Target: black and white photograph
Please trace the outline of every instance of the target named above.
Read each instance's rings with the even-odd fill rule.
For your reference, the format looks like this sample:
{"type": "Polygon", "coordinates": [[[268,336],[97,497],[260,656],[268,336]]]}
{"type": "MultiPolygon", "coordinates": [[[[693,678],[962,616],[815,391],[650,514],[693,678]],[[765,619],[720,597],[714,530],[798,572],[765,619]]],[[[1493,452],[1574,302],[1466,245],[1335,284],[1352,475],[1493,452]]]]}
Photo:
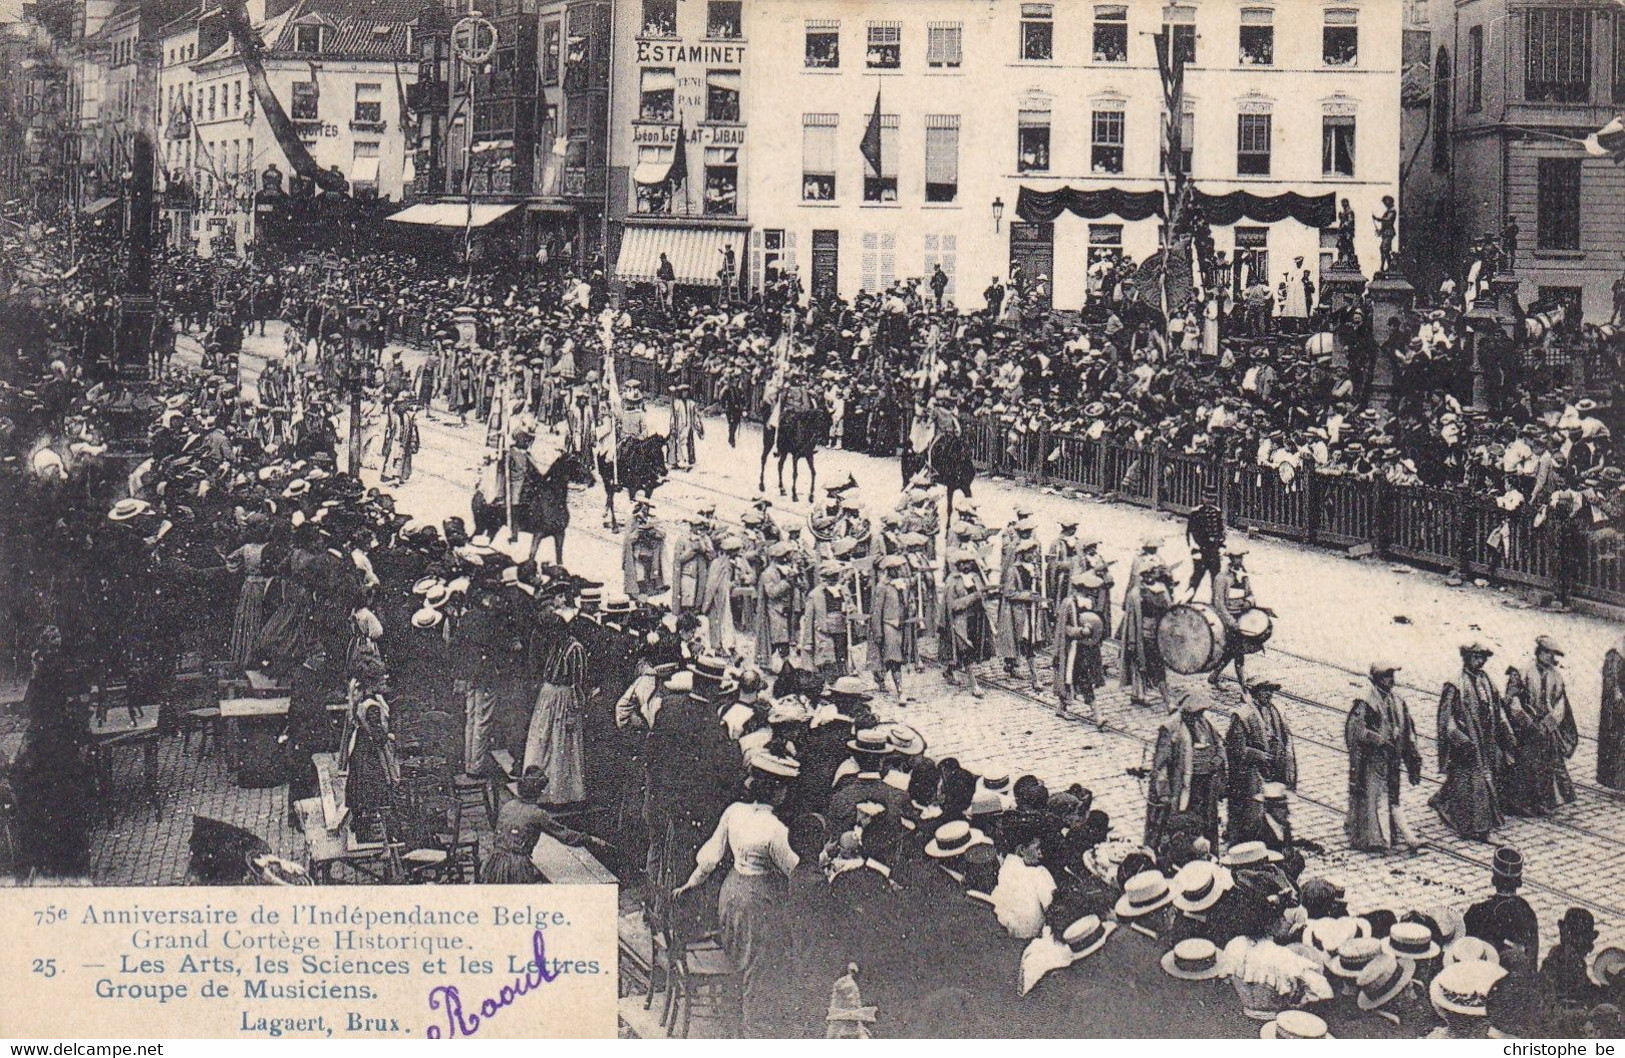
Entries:
{"type": "MultiPolygon", "coordinates": [[[[1619,1039],[1625,996],[1625,2],[1601,0],[0,0],[0,885],[82,906],[100,891],[153,906],[215,886],[291,907],[332,886],[356,912],[421,893],[546,905],[557,886],[615,887],[603,987],[621,1038],[1619,1039]]],[[[539,924],[531,969],[551,980],[539,924]]]]}

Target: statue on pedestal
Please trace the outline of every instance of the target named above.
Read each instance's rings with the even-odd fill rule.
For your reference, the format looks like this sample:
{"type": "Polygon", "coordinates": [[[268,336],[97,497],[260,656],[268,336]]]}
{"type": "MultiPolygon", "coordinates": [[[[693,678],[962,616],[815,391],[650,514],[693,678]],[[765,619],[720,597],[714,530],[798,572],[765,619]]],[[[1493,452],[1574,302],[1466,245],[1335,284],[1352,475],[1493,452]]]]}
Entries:
{"type": "Polygon", "coordinates": [[[1378,274],[1390,272],[1394,266],[1395,243],[1397,234],[1397,211],[1394,196],[1386,196],[1382,198],[1383,211],[1373,216],[1380,247],[1380,262],[1378,274]]]}
{"type": "Polygon", "coordinates": [[[1513,215],[1508,214],[1501,233],[1501,244],[1502,270],[1508,273],[1514,272],[1516,267],[1517,246],[1520,229],[1513,215]]]}
{"type": "Polygon", "coordinates": [[[1338,218],[1337,233],[1337,266],[1358,271],[1359,266],[1355,245],[1355,236],[1356,226],[1355,215],[1348,199],[1344,198],[1341,202],[1338,218]]]}

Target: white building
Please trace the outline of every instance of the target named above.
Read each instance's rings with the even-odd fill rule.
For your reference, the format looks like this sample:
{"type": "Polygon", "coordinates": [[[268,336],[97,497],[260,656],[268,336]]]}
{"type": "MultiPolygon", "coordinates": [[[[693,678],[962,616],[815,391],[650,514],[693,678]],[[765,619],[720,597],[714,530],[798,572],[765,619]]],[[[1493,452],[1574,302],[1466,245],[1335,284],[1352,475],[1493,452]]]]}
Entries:
{"type": "Polygon", "coordinates": [[[1185,146],[1196,187],[1207,196],[1216,245],[1278,282],[1299,256],[1309,270],[1330,264],[1335,240],[1321,229],[1329,202],[1348,198],[1359,220],[1357,250],[1367,275],[1377,267],[1374,215],[1384,195],[1398,196],[1401,29],[1401,0],[1196,0],[1168,5],[1147,0],[988,4],[971,0],[869,5],[859,14],[839,0],[760,0],[751,19],[753,64],[771,64],[772,76],[754,76],[745,114],[757,141],[776,145],[749,169],[753,279],[772,263],[797,266],[809,288],[850,294],[943,267],[959,304],[980,308],[982,287],[1020,261],[1028,275],[1048,275],[1056,308],[1078,308],[1085,300],[1090,259],[1118,250],[1140,260],[1158,248],[1160,216],[1135,210],[1163,190],[1163,95],[1153,36],[1167,25],[1187,57],[1185,146]],[[1069,209],[1054,217],[1020,216],[1023,196],[1070,189],[1069,209]],[[879,96],[882,172],[873,172],[859,148],[879,96]]]}
{"type": "MultiPolygon", "coordinates": [[[[420,5],[412,0],[298,0],[292,7],[254,23],[265,46],[263,62],[272,91],[319,168],[336,169],[347,178],[352,194],[399,200],[404,187],[405,147],[401,103],[405,86],[415,81],[417,69],[411,29],[420,5]]],[[[206,230],[225,233],[240,249],[251,235],[252,197],[266,168],[274,164],[286,178],[294,171],[257,102],[246,68],[233,41],[217,25],[222,20],[217,10],[204,12],[198,32],[205,43],[191,66],[193,77],[191,119],[197,129],[193,167],[200,222],[206,230]]]]}
{"type": "Polygon", "coordinates": [[[155,115],[157,124],[156,150],[161,175],[157,184],[163,191],[162,214],[168,223],[168,240],[178,248],[197,236],[194,227],[194,135],[193,112],[195,79],[192,68],[198,49],[198,11],[194,10],[160,28],[158,35],[159,61],[155,115]]]}

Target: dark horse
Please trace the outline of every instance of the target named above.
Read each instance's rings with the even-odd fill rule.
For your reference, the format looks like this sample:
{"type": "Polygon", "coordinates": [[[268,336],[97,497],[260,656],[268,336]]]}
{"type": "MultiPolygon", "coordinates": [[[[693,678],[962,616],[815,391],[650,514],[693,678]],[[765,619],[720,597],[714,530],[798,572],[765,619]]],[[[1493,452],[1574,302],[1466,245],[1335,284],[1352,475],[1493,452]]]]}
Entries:
{"type": "Polygon", "coordinates": [[[791,500],[799,500],[799,462],[805,461],[809,469],[809,498],[813,495],[816,485],[815,455],[819,445],[828,437],[831,421],[828,413],[820,404],[806,410],[781,409],[777,428],[763,423],[763,444],[759,473],[759,491],[765,491],[765,469],[771,454],[778,453],[778,486],[780,497],[784,496],[783,471],[787,459],[791,461],[792,474],[791,500]]]}
{"type": "Polygon", "coordinates": [[[656,435],[640,439],[624,439],[619,442],[617,461],[613,462],[602,456],[598,456],[598,468],[605,492],[605,525],[618,532],[615,510],[615,495],[622,490],[634,497],[641,493],[649,495],[667,478],[666,447],[668,437],[656,435]]]}
{"type": "MultiPolygon", "coordinates": [[[[570,483],[591,484],[591,471],[584,458],[572,453],[560,456],[546,472],[538,472],[528,459],[519,501],[513,507],[513,525],[509,527],[512,539],[520,532],[532,533],[529,560],[534,561],[542,539],[550,537],[554,540],[556,561],[562,566],[566,532],[569,524],[568,491],[570,483]]],[[[507,522],[505,507],[500,496],[491,503],[477,487],[471,503],[475,535],[486,535],[494,541],[497,533],[507,522]]]]}
{"type": "Polygon", "coordinates": [[[946,492],[947,511],[944,526],[952,525],[954,496],[957,491],[970,499],[976,471],[969,443],[962,434],[948,434],[938,433],[923,455],[913,451],[911,446],[906,447],[901,460],[902,477],[905,488],[923,468],[927,471],[932,482],[943,485],[946,492]]]}

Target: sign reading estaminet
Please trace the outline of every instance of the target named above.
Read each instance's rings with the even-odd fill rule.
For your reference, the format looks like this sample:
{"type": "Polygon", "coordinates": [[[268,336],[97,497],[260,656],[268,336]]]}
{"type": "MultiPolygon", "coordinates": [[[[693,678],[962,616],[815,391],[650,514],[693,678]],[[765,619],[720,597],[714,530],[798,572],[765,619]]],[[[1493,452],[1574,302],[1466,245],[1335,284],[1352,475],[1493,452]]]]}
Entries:
{"type": "Polygon", "coordinates": [[[0,935],[6,939],[0,965],[0,1037],[315,1038],[608,1038],[616,1032],[616,889],[611,886],[540,885],[453,887],[11,889],[0,900],[0,935]]]}

